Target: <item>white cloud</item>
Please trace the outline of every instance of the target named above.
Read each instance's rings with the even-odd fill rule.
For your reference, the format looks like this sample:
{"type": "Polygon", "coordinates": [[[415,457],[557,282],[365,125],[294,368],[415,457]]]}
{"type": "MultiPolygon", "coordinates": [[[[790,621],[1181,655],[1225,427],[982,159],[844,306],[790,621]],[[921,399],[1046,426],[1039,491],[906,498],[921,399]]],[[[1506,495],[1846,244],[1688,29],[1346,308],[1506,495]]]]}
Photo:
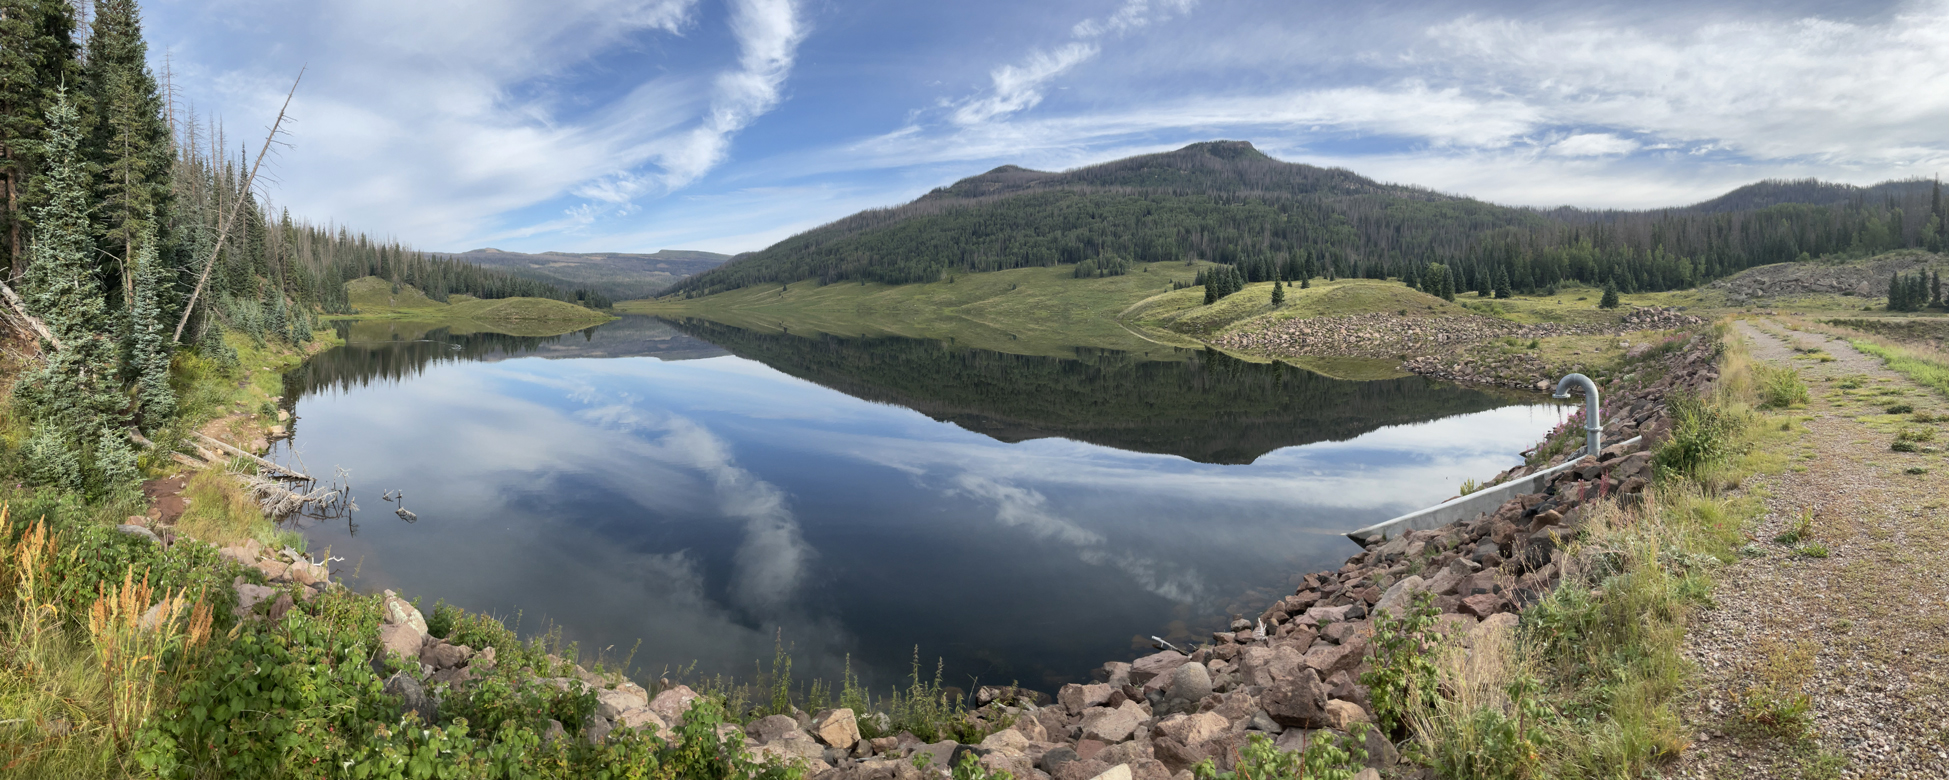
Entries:
{"type": "Polygon", "coordinates": [[[1196,0],[1160,0],[1154,9],[1149,0],[1127,0],[1118,10],[1104,19],[1086,19],[1072,28],[1070,41],[1052,48],[1032,51],[1020,64],[1004,64],[990,71],[991,86],[986,92],[957,101],[951,120],[954,124],[964,126],[977,125],[1008,116],[1033,107],[1042,101],[1046,85],[1052,80],[1079,65],[1096,57],[1102,49],[1094,40],[1109,35],[1118,35],[1190,11],[1196,4],[1196,0]]]}
{"type": "Polygon", "coordinates": [[[1577,157],[1596,157],[1627,154],[1640,147],[1637,142],[1607,133],[1582,133],[1567,137],[1553,144],[1549,148],[1551,153],[1564,156],[1577,157]]]}

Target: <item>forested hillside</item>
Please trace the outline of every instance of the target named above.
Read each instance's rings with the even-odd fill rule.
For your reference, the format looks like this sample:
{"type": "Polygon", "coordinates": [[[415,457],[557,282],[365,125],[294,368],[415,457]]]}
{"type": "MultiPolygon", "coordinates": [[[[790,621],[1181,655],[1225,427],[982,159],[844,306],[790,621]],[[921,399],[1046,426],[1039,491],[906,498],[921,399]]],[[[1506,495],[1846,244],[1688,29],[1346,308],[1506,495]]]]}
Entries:
{"type": "Polygon", "coordinates": [[[730,255],[688,250],[662,250],[649,254],[606,252],[585,253],[549,252],[534,254],[484,248],[439,256],[459,260],[479,266],[507,270],[517,275],[569,289],[589,290],[609,299],[619,300],[648,297],[662,292],[681,279],[716,267],[730,259],[730,255]]]}
{"type": "Polygon", "coordinates": [[[1324,276],[1421,278],[1432,263],[1451,271],[1456,289],[1490,291],[1503,277],[1514,290],[1531,291],[1573,280],[1595,285],[1613,283],[1626,292],[1685,288],[1757,265],[1826,256],[1864,256],[1894,248],[1942,246],[1945,208],[1934,182],[1897,182],[1865,188],[1802,182],[1766,182],[1690,208],[1640,212],[1522,209],[1373,181],[1347,171],[1279,161],[1242,142],[1209,142],[1055,174],[1005,166],[934,191],[902,207],[867,211],[801,234],[674,285],[670,293],[694,297],[757,284],[802,281],[933,282],[951,273],[1092,262],[1091,273],[1114,273],[1128,261],[1203,260],[1235,265],[1249,282],[1324,276]]]}

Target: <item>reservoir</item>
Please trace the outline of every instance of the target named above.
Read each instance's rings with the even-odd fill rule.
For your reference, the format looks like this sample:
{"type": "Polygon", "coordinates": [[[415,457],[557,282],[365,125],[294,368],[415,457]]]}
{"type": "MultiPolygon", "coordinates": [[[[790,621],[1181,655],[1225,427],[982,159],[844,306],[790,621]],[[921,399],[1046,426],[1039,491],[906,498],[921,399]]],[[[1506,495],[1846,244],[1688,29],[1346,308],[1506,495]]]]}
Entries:
{"type": "Polygon", "coordinates": [[[1289,593],[1305,572],[1335,568],[1358,548],[1337,534],[1454,496],[1464,479],[1484,480],[1511,466],[1564,416],[1543,394],[1511,395],[1415,378],[1339,381],[1290,366],[1167,347],[1147,355],[1077,349],[1063,355],[1011,355],[922,340],[804,335],[630,316],[589,330],[549,338],[465,333],[372,321],[340,326],[349,343],[315,357],[285,378],[294,434],[272,454],[322,477],[344,469],[359,510],[344,516],[294,518],[316,555],[329,549],[351,588],[396,589],[430,611],[435,599],[502,618],[525,636],[557,629],[589,659],[598,655],[647,676],[749,676],[780,642],[791,651],[796,677],[836,680],[847,665],[879,692],[905,679],[917,653],[928,675],[939,661],[948,686],[1017,683],[1050,691],[1103,663],[1149,652],[1152,635],[1185,646],[1289,593]]]}

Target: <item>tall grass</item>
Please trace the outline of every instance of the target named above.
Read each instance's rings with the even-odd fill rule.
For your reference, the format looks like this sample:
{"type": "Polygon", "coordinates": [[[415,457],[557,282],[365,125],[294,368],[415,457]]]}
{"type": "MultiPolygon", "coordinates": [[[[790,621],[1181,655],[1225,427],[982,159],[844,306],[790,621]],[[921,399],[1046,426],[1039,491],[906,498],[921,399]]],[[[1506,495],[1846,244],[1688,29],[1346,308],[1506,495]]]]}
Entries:
{"type": "Polygon", "coordinates": [[[1849,341],[1859,351],[1880,358],[1888,368],[1917,383],[1933,389],[1945,395],[1949,395],[1949,357],[1935,351],[1884,344],[1867,338],[1855,337],[1849,341]]]}
{"type": "Polygon", "coordinates": [[[1475,649],[1445,655],[1437,662],[1439,698],[1409,712],[1422,752],[1442,776],[1494,778],[1613,778],[1658,776],[1662,765],[1689,744],[1690,734],[1678,712],[1678,699],[1690,686],[1695,671],[1682,655],[1687,622],[1709,600],[1714,567],[1735,559],[1746,528],[1762,511],[1757,497],[1724,494],[1718,489],[1751,473],[1781,468],[1779,443],[1796,434],[1751,411],[1765,392],[1770,373],[1754,362],[1723,322],[1709,336],[1720,341],[1720,379],[1711,392],[1676,401],[1674,437],[1657,452],[1661,475],[1641,501],[1629,506],[1606,502],[1591,506],[1579,537],[1564,540],[1570,566],[1560,587],[1526,610],[1513,644],[1499,648],[1493,638],[1479,639],[1475,649]]]}

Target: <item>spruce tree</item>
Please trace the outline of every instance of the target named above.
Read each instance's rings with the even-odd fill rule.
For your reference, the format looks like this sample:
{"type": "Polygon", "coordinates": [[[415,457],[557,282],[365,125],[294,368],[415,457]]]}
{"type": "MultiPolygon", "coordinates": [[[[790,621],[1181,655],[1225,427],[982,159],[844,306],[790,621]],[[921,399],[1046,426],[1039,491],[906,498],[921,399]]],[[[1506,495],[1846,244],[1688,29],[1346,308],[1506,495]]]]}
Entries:
{"type": "Polygon", "coordinates": [[[105,279],[120,276],[125,306],[133,298],[133,280],[128,271],[137,239],[159,215],[167,215],[171,191],[169,175],[174,155],[158,85],[148,69],[139,13],[135,0],[96,0],[83,79],[95,120],[87,143],[89,159],[102,171],[98,181],[101,218],[105,221],[101,249],[107,254],[97,259],[105,279]]]}
{"type": "Polygon", "coordinates": [[[1607,282],[1598,307],[1605,309],[1612,309],[1617,308],[1620,304],[1618,289],[1615,282],[1607,282]]]}
{"type": "Polygon", "coordinates": [[[46,428],[36,436],[45,440],[36,446],[52,455],[57,448],[76,457],[82,478],[94,496],[115,488],[130,473],[122,469],[117,451],[101,449],[101,442],[127,435],[121,431],[121,411],[127,400],[111,382],[119,375],[116,342],[102,331],[109,318],[99,279],[89,215],[92,210],[90,178],[80,150],[81,118],[65,89],[60,89],[46,118],[49,203],[36,214],[32,256],[25,285],[31,306],[65,348],[50,350],[43,368],[23,374],[14,391],[28,413],[46,428]]]}
{"type": "Polygon", "coordinates": [[[1271,304],[1276,307],[1283,305],[1285,298],[1285,292],[1283,282],[1275,280],[1273,289],[1271,295],[1271,304]]]}
{"type": "Polygon", "coordinates": [[[1494,278],[1494,297],[1500,299],[1507,299],[1513,297],[1513,290],[1506,270],[1498,265],[1494,278]]]}
{"type": "Polygon", "coordinates": [[[168,380],[171,347],[165,315],[160,306],[158,292],[167,282],[152,231],[145,233],[136,255],[135,299],[132,314],[131,353],[129,363],[137,384],[138,398],[144,423],[152,426],[175,415],[176,399],[168,380]]]}
{"type": "Polygon", "coordinates": [[[74,9],[64,0],[0,0],[0,248],[0,263],[10,268],[9,278],[17,278],[26,270],[33,215],[45,203],[46,183],[43,175],[41,146],[45,139],[45,118],[57,87],[80,82],[79,49],[74,40],[74,9]]]}

